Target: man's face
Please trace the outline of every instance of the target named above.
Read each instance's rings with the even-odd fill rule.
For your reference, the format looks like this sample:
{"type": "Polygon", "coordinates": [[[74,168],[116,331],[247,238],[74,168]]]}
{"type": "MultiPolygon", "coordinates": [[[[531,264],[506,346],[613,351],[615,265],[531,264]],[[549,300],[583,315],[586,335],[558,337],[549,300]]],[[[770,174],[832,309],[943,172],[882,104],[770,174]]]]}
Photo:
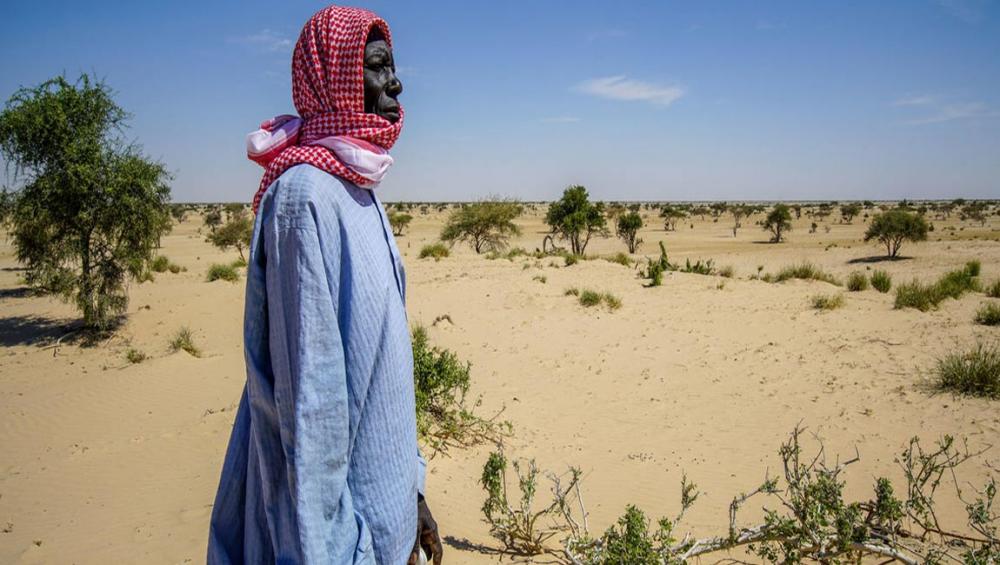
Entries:
{"type": "Polygon", "coordinates": [[[391,50],[385,40],[377,36],[370,36],[365,48],[364,61],[364,86],[365,112],[379,115],[393,123],[397,122],[400,118],[400,106],[397,100],[398,95],[402,92],[402,85],[395,74],[395,66],[391,50]]]}

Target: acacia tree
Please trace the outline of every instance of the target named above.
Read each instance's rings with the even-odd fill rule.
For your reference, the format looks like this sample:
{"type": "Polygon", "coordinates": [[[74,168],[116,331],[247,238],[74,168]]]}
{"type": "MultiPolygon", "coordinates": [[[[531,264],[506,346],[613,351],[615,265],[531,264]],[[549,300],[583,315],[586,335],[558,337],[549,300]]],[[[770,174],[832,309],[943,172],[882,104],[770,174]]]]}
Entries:
{"type": "Polygon", "coordinates": [[[208,236],[208,241],[223,250],[234,246],[237,250],[241,259],[245,261],[244,249],[249,247],[253,229],[253,221],[242,207],[232,211],[228,221],[208,236]]]}
{"type": "Polygon", "coordinates": [[[729,206],[729,210],[732,215],[734,220],[733,234],[736,238],[738,229],[742,227],[742,219],[750,215],[751,211],[751,207],[742,204],[729,206]]]}
{"type": "Polygon", "coordinates": [[[668,205],[666,205],[661,209],[660,216],[664,221],[664,231],[675,231],[677,222],[687,216],[686,212],[678,208],[668,205]]]}
{"type": "Polygon", "coordinates": [[[0,152],[14,171],[18,189],[9,195],[10,209],[8,219],[18,261],[26,266],[26,282],[40,290],[56,293],[76,303],[87,329],[105,329],[112,326],[128,305],[126,286],[128,277],[138,278],[145,270],[160,236],[170,228],[168,174],[164,165],[143,156],[139,147],[127,143],[120,137],[129,115],[113,101],[110,87],[83,74],[74,84],[59,76],[33,88],[22,88],[13,94],[0,114],[0,152]]]}
{"type": "Polygon", "coordinates": [[[213,234],[222,223],[222,212],[220,207],[216,205],[211,205],[206,208],[203,217],[204,224],[209,227],[213,234]]]}
{"type": "Polygon", "coordinates": [[[768,215],[763,224],[763,228],[772,234],[771,243],[781,243],[785,232],[792,230],[791,217],[791,213],[789,207],[784,204],[777,204],[768,215]]]}
{"type": "Polygon", "coordinates": [[[520,234],[520,228],[512,221],[522,214],[523,206],[515,201],[499,199],[488,199],[463,206],[452,211],[441,233],[441,240],[451,243],[468,241],[479,255],[483,250],[498,251],[506,248],[509,237],[520,234]]]}
{"type": "Polygon", "coordinates": [[[641,239],[637,237],[639,231],[643,226],[643,221],[639,213],[634,211],[619,216],[617,220],[617,235],[625,242],[630,253],[635,253],[638,245],[642,243],[641,239]]]}
{"type": "Polygon", "coordinates": [[[398,237],[402,235],[405,229],[413,219],[412,215],[405,213],[390,212],[388,215],[388,220],[394,235],[398,237]]]}
{"type": "Polygon", "coordinates": [[[927,240],[928,225],[925,219],[919,215],[902,209],[897,208],[876,215],[869,226],[864,237],[864,241],[877,240],[886,246],[889,258],[895,258],[904,240],[908,240],[913,242],[927,240]]]}
{"type": "Polygon", "coordinates": [[[606,235],[607,229],[603,203],[591,203],[586,188],[579,185],[569,186],[565,191],[561,199],[550,204],[545,221],[550,227],[553,233],[570,242],[571,252],[575,255],[582,255],[593,234],[606,235]]]}
{"type": "Polygon", "coordinates": [[[856,216],[860,213],[862,208],[860,204],[856,203],[841,205],[840,210],[843,223],[850,224],[855,216],[856,216]]]}

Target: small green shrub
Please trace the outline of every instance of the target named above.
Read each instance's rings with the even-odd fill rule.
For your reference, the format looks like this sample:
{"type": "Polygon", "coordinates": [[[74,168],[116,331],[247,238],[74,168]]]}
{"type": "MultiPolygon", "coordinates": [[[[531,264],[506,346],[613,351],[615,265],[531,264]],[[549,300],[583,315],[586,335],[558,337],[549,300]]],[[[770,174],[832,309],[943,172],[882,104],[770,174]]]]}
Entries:
{"type": "Polygon", "coordinates": [[[586,307],[594,306],[600,304],[602,300],[602,294],[591,290],[583,290],[579,295],[579,303],[586,307]]]}
{"type": "Polygon", "coordinates": [[[990,345],[979,343],[972,349],[965,352],[950,353],[938,360],[936,369],[937,385],[940,389],[952,391],[957,393],[994,399],[1000,399],[1000,349],[996,344],[990,345]]]}
{"type": "Polygon", "coordinates": [[[607,307],[612,311],[618,310],[622,305],[621,300],[616,296],[610,293],[605,292],[602,297],[607,307]]]}
{"type": "Polygon", "coordinates": [[[233,261],[230,265],[234,268],[243,268],[247,267],[247,261],[242,257],[240,257],[233,261]]]}
{"type": "Polygon", "coordinates": [[[576,264],[580,261],[580,256],[571,254],[566,254],[564,257],[564,266],[571,266],[576,264]]]}
{"type": "Polygon", "coordinates": [[[965,270],[971,277],[979,277],[981,270],[981,262],[978,260],[973,260],[966,263],[965,270]]]}
{"type": "Polygon", "coordinates": [[[643,276],[650,281],[647,287],[654,287],[662,285],[664,271],[672,270],[676,267],[669,262],[663,241],[659,242],[660,254],[659,258],[655,261],[649,258],[646,271],[643,276]]]}
{"type": "Polygon", "coordinates": [[[169,271],[173,274],[177,274],[185,270],[187,270],[176,264],[170,264],[168,268],[169,271]]]}
{"type": "MultiPolygon", "coordinates": [[[[476,415],[466,404],[466,398],[470,384],[471,363],[460,361],[456,355],[448,350],[430,346],[426,331],[421,325],[412,329],[412,341],[414,369],[413,374],[416,403],[417,429],[419,438],[432,449],[433,453],[445,451],[450,447],[466,447],[487,441],[497,442],[511,430],[508,422],[496,422],[495,418],[487,420],[476,415]]],[[[480,405],[478,398],[474,406],[480,405]]]]}
{"type": "Polygon", "coordinates": [[[845,301],[842,294],[834,294],[832,295],[817,295],[812,297],[811,301],[813,308],[821,310],[831,310],[839,308],[843,306],[845,301]]]}
{"type": "Polygon", "coordinates": [[[537,281],[543,284],[547,283],[547,277],[543,275],[535,275],[532,279],[532,280],[537,281]]]}
{"type": "Polygon", "coordinates": [[[695,263],[691,263],[689,258],[685,261],[685,266],[679,269],[681,272],[704,275],[712,275],[714,272],[714,263],[711,258],[704,262],[699,258],[695,263]]]}
{"type": "Polygon", "coordinates": [[[572,288],[567,288],[564,292],[564,296],[579,296],[580,290],[574,287],[570,287],[572,288]]]}
{"type": "Polygon", "coordinates": [[[782,282],[791,279],[816,280],[826,282],[837,286],[841,285],[840,281],[830,274],[824,271],[818,267],[808,262],[785,267],[774,277],[774,282],[782,282]]]}
{"type": "Polygon", "coordinates": [[[735,274],[734,268],[730,264],[719,269],[718,275],[725,278],[733,278],[735,274]]]}
{"type": "Polygon", "coordinates": [[[979,290],[979,280],[972,273],[978,271],[978,265],[974,262],[970,262],[962,269],[948,272],[936,282],[932,284],[921,283],[916,280],[908,284],[899,285],[896,292],[895,308],[899,309],[908,307],[915,308],[921,311],[927,311],[938,306],[946,298],[958,299],[966,292],[979,290]]]}
{"type": "Polygon", "coordinates": [[[195,357],[201,357],[201,351],[194,342],[192,333],[188,327],[181,327],[172,339],[169,344],[171,352],[184,351],[195,357]]]}
{"type": "Polygon", "coordinates": [[[430,257],[439,260],[443,258],[449,257],[450,253],[449,248],[441,242],[426,245],[421,248],[418,258],[422,259],[430,257]]]}
{"type": "Polygon", "coordinates": [[[937,305],[941,301],[935,292],[933,285],[924,284],[916,280],[909,283],[904,283],[897,286],[896,291],[894,307],[897,309],[908,308],[913,308],[923,311],[928,311],[937,305]]]}
{"type": "Polygon", "coordinates": [[[212,282],[218,280],[223,280],[231,282],[239,281],[239,273],[232,265],[212,264],[209,269],[206,277],[208,282],[212,282]]]}
{"type": "Polygon", "coordinates": [[[133,348],[129,348],[126,352],[125,356],[127,361],[132,364],[137,364],[144,361],[149,358],[145,353],[137,349],[133,348]]]}
{"type": "Polygon", "coordinates": [[[170,261],[166,256],[162,255],[157,255],[150,263],[150,270],[157,273],[162,273],[167,271],[170,265],[170,261]]]}
{"type": "Polygon", "coordinates": [[[854,272],[849,275],[847,282],[847,287],[848,291],[855,292],[867,290],[869,286],[869,282],[864,273],[858,272],[854,272]]]}
{"type": "Polygon", "coordinates": [[[980,307],[977,312],[975,317],[975,321],[980,324],[990,326],[995,326],[1000,325],[1000,304],[993,302],[987,302],[980,307]]]}
{"type": "Polygon", "coordinates": [[[890,275],[886,271],[880,270],[875,270],[871,275],[870,279],[872,287],[882,293],[887,293],[892,287],[892,280],[890,275]]]}

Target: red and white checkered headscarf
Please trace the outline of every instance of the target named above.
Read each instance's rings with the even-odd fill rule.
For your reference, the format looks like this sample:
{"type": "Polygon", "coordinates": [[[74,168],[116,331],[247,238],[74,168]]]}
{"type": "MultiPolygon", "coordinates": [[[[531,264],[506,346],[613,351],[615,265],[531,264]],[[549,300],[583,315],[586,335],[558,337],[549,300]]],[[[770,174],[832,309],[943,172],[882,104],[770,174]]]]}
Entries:
{"type": "Polygon", "coordinates": [[[248,135],[248,157],[267,168],[252,203],[255,213],[266,188],[287,169],[298,164],[307,163],[360,186],[373,187],[392,161],[387,152],[394,144],[402,128],[403,112],[400,107],[400,118],[395,124],[373,113],[365,113],[363,66],[366,41],[371,30],[377,26],[391,49],[391,34],[386,22],[370,11],[349,7],[331,6],[318,12],[305,24],[294,49],[292,65],[292,93],[294,105],[302,119],[286,115],[265,121],[259,130],[248,135]]]}

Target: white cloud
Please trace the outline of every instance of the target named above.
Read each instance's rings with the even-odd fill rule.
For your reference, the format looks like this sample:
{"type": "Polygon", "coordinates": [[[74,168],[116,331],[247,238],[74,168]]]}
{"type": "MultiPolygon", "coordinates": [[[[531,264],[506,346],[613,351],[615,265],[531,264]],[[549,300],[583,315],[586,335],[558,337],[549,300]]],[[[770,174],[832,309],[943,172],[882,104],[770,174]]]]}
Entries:
{"type": "Polygon", "coordinates": [[[628,101],[643,101],[662,106],[668,106],[683,96],[686,92],[679,86],[662,86],[636,80],[632,80],[623,75],[597,78],[584,81],[574,87],[576,91],[604,98],[628,101]]]}
{"type": "Polygon", "coordinates": [[[917,95],[913,96],[908,96],[900,98],[892,102],[891,106],[924,106],[932,104],[935,99],[933,96],[927,95],[917,95]]]}
{"type": "Polygon", "coordinates": [[[265,51],[274,52],[286,52],[291,50],[295,43],[294,39],[269,29],[264,29],[256,33],[245,36],[231,39],[232,42],[245,45],[265,51]]]}
{"type": "Polygon", "coordinates": [[[579,117],[569,116],[557,116],[555,117],[547,117],[540,120],[543,123],[574,123],[582,121],[579,117]]]}
{"type": "Polygon", "coordinates": [[[919,118],[904,121],[903,123],[907,125],[922,125],[940,123],[958,120],[963,120],[989,118],[995,118],[1000,117],[1000,111],[997,111],[980,102],[966,102],[962,103],[945,104],[941,106],[932,114],[919,118]]]}

